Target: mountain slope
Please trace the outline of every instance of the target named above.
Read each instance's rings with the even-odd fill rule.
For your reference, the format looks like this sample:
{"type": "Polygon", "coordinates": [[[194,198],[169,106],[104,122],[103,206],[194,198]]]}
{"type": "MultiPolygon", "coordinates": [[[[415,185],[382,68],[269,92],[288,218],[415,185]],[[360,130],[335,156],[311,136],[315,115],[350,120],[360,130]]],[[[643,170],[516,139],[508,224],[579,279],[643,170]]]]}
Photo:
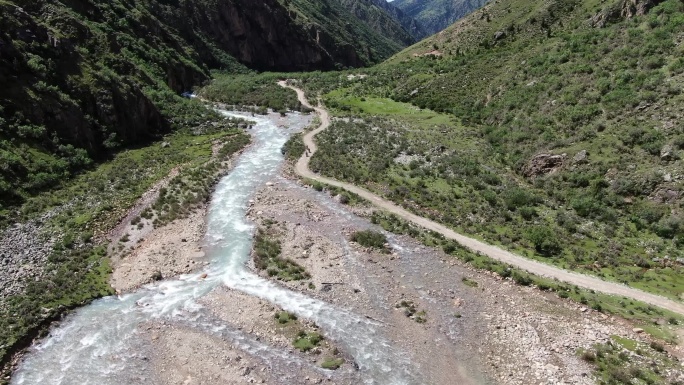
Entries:
{"type": "Polygon", "coordinates": [[[392,40],[405,46],[411,45],[421,37],[426,34],[414,19],[406,15],[398,8],[384,0],[339,0],[350,12],[370,26],[377,32],[392,39],[392,40]]]}
{"type": "Polygon", "coordinates": [[[141,2],[113,1],[18,1],[0,1],[0,82],[3,86],[0,102],[2,130],[0,134],[0,157],[5,165],[0,171],[0,219],[4,210],[22,202],[25,197],[53,188],[66,178],[128,146],[147,142],[170,130],[194,125],[201,120],[202,113],[177,95],[209,80],[209,69],[247,71],[243,64],[256,70],[321,70],[368,65],[388,57],[405,46],[381,36],[348,12],[336,0],[316,1],[313,5],[304,0],[291,1],[287,7],[275,0],[258,1],[180,1],[158,0],[141,2]]]}
{"type": "Polygon", "coordinates": [[[480,8],[490,0],[395,0],[392,4],[404,12],[404,14],[416,20],[425,33],[421,38],[434,34],[446,28],[459,19],[480,8]]]}
{"type": "Polygon", "coordinates": [[[363,0],[354,3],[344,3],[337,0],[280,0],[295,22],[310,33],[319,44],[327,49],[332,56],[344,56],[353,53],[358,57],[357,62],[347,63],[339,63],[338,67],[369,65],[383,60],[405,47],[408,43],[403,42],[401,36],[393,36],[397,32],[405,38],[407,33],[393,20],[385,14],[367,7],[367,3],[363,0]],[[354,11],[360,14],[363,18],[355,16],[354,11]],[[353,12],[347,9],[344,4],[348,5],[353,12]],[[365,11],[371,11],[370,16],[365,11]]]}
{"type": "Polygon", "coordinates": [[[601,4],[593,0],[504,0],[488,5],[437,35],[413,46],[380,65],[364,71],[365,79],[329,81],[305,78],[304,86],[328,91],[323,100],[341,116],[363,117],[364,123],[338,123],[319,138],[320,151],[310,162],[314,171],[364,185],[398,203],[455,228],[552,264],[593,274],[673,298],[684,295],[684,163],[684,43],[684,4],[678,0],[616,0],[601,4]]]}

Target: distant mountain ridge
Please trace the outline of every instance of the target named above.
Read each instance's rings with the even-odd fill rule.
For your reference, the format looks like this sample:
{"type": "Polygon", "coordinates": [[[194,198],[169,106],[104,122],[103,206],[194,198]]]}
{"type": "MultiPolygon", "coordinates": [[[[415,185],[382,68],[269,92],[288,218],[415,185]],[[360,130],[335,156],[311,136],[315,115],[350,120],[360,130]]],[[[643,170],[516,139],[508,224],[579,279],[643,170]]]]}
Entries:
{"type": "Polygon", "coordinates": [[[441,31],[463,17],[485,5],[490,0],[395,0],[390,4],[401,10],[408,17],[415,19],[424,33],[424,34],[417,37],[423,38],[441,31]]]}
{"type": "Polygon", "coordinates": [[[413,18],[406,14],[392,3],[382,0],[340,0],[344,6],[360,19],[365,21],[371,26],[377,26],[376,31],[380,33],[392,33],[393,39],[398,39],[405,44],[411,44],[419,40],[427,34],[421,25],[413,18]],[[384,20],[387,17],[391,18],[402,27],[404,31],[392,31],[388,26],[392,25],[384,20]],[[409,39],[405,38],[407,33],[410,37],[409,39]]]}

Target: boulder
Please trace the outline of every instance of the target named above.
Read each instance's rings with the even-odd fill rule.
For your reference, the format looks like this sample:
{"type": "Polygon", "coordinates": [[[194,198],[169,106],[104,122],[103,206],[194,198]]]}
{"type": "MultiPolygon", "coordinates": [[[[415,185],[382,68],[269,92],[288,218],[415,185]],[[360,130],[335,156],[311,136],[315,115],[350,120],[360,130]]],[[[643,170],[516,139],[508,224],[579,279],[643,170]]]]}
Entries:
{"type": "Polygon", "coordinates": [[[674,149],[672,145],[670,144],[666,144],[661,148],[660,155],[661,159],[667,161],[672,160],[675,158],[674,153],[674,149]]]}
{"type": "Polygon", "coordinates": [[[565,154],[558,155],[543,153],[535,156],[523,167],[522,172],[525,177],[532,178],[541,175],[549,174],[555,172],[563,166],[566,156],[565,154]]]}
{"type": "Polygon", "coordinates": [[[582,150],[576,154],[573,158],[574,163],[576,164],[580,164],[587,163],[588,156],[588,152],[586,150],[582,150]]]}

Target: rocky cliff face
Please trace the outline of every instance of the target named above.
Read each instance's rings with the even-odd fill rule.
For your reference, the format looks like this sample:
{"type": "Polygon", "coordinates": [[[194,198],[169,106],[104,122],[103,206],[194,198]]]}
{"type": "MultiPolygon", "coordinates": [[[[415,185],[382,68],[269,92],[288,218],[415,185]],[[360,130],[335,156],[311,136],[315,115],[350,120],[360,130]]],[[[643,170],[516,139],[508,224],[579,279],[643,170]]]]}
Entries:
{"type": "Polygon", "coordinates": [[[357,66],[362,64],[356,54],[343,51],[338,56],[334,46],[324,46],[317,37],[321,31],[308,29],[294,21],[292,15],[276,0],[257,1],[183,2],[180,8],[160,1],[153,5],[153,11],[162,15],[168,24],[175,26],[181,34],[198,52],[205,63],[211,67],[221,66],[221,62],[217,55],[217,50],[226,52],[248,67],[260,70],[297,71],[331,69],[338,63],[345,66],[357,66]]]}
{"type": "Polygon", "coordinates": [[[412,44],[417,41],[417,38],[422,32],[416,21],[411,18],[406,16],[403,12],[389,3],[385,0],[337,0],[348,10],[358,18],[366,23],[378,33],[391,39],[395,42],[403,46],[407,46],[412,44]]]}
{"type": "Polygon", "coordinates": [[[428,35],[427,33],[417,20],[405,13],[400,9],[391,3],[384,0],[368,0],[374,5],[384,10],[388,14],[400,23],[403,27],[414,39],[416,41],[428,35]]]}
{"type": "Polygon", "coordinates": [[[628,19],[647,14],[649,10],[663,1],[664,0],[622,0],[608,7],[594,16],[591,20],[590,23],[593,27],[602,28],[611,23],[624,19],[628,19]]]}

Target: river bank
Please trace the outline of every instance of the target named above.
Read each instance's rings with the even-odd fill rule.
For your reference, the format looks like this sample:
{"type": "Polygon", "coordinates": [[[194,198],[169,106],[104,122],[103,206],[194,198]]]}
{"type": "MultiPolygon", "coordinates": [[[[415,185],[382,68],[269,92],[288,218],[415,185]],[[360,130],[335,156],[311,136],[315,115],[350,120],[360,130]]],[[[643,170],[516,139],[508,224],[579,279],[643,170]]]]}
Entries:
{"type": "Polygon", "coordinates": [[[571,301],[564,301],[554,295],[529,287],[522,287],[497,275],[477,271],[437,249],[425,247],[409,237],[388,235],[392,251],[389,255],[362,247],[348,240],[352,231],[377,228],[352,212],[367,213],[369,208],[351,208],[339,203],[339,199],[303,186],[297,182],[282,178],[258,191],[248,217],[257,224],[276,223],[283,227],[282,254],[304,267],[311,275],[311,280],[283,282],[286,286],[380,321],[393,344],[408,354],[428,383],[437,384],[470,383],[526,384],[545,383],[594,384],[593,369],[577,352],[593,348],[594,344],[608,343],[616,336],[648,342],[625,321],[599,313],[571,301]],[[420,323],[406,316],[399,305],[408,301],[425,314],[426,322],[420,323]]]}
{"type": "MultiPolygon", "coordinates": [[[[649,340],[626,323],[529,287],[521,287],[494,274],[477,271],[435,248],[425,247],[412,238],[388,234],[388,254],[363,247],[349,240],[352,233],[359,230],[380,230],[366,218],[374,208],[346,206],[339,197],[306,186],[288,177],[291,165],[279,167],[278,146],[262,140],[258,146],[240,158],[239,165],[218,185],[206,218],[202,210],[154,229],[123,262],[116,264],[113,282],[128,293],[79,310],[59,329],[29,365],[32,370],[21,372],[17,384],[67,371],[78,378],[97,379],[102,383],[187,384],[259,383],[276,384],[457,384],[595,384],[591,365],[577,353],[596,344],[609,343],[617,336],[648,345],[649,340]],[[258,227],[275,227],[281,255],[304,267],[309,277],[298,281],[279,281],[257,270],[245,271],[245,265],[254,267],[248,258],[251,236],[258,227]],[[137,288],[157,272],[165,271],[164,280],[137,288]],[[332,362],[339,363],[337,371],[322,368],[332,362]],[[63,362],[79,362],[77,368],[63,362]]],[[[276,138],[306,125],[271,115],[269,133],[279,126],[276,138]]]]}
{"type": "MultiPolygon", "coordinates": [[[[348,240],[353,231],[374,227],[366,218],[373,209],[369,207],[352,207],[339,203],[340,199],[314,190],[291,178],[291,170],[285,168],[278,177],[264,184],[250,201],[247,219],[258,227],[280,226],[282,255],[304,267],[311,278],[301,281],[277,282],[288,288],[353,312],[378,323],[384,337],[398,350],[404,353],[427,384],[474,384],[487,383],[510,384],[558,383],[593,384],[592,367],[577,353],[596,344],[609,343],[617,336],[648,343],[630,324],[528,287],[521,287],[496,275],[475,271],[438,249],[428,248],[407,237],[389,235],[392,251],[389,255],[364,248],[348,240]],[[419,323],[403,314],[402,302],[412,303],[416,310],[425,313],[426,322],[419,323]]],[[[273,316],[281,310],[265,301],[219,286],[200,302],[207,311],[248,338],[265,343],[270,349],[307,362],[292,370],[285,369],[286,363],[272,357],[270,361],[212,334],[192,332],[180,325],[156,324],[142,334],[149,342],[154,371],[166,380],[161,383],[283,383],[283,377],[290,383],[356,383],[354,362],[346,361],[338,371],[320,374],[320,357],[298,353],[292,348],[293,339],[276,332],[278,325],[273,316]],[[223,364],[209,363],[203,358],[207,355],[223,359],[223,364]]],[[[179,225],[187,236],[196,234],[191,227],[179,225]]]]}
{"type": "MultiPolygon", "coordinates": [[[[302,281],[278,282],[288,288],[346,309],[378,322],[383,335],[397,349],[405,353],[427,384],[472,383],[524,384],[545,383],[593,384],[592,368],[577,352],[597,344],[610,342],[616,336],[648,342],[627,323],[528,287],[520,287],[495,275],[475,271],[439,250],[423,246],[409,237],[389,235],[392,253],[386,254],[361,247],[348,240],[352,231],[375,227],[357,214],[368,214],[371,208],[345,206],[337,199],[282,176],[265,184],[251,200],[247,218],[258,227],[277,224],[284,231],[281,239],[282,255],[303,266],[312,278],[302,281]],[[419,323],[405,315],[400,305],[403,301],[413,303],[417,310],[425,313],[426,323],[419,323]]],[[[150,343],[151,359],[157,373],[169,383],[220,383],[224,381],[239,383],[282,383],[285,363],[264,362],[261,357],[213,335],[188,331],[182,325],[156,324],[142,334],[150,343]],[[207,364],[204,354],[192,354],[188,352],[204,352],[224,363],[207,364]],[[171,347],[182,351],[174,358],[171,347]]],[[[268,302],[219,286],[199,303],[222,322],[275,350],[309,363],[289,372],[291,383],[316,383],[320,380],[354,384],[354,363],[347,361],[339,371],[321,375],[317,369],[320,359],[315,355],[303,355],[293,350],[292,339],[276,332],[278,325],[273,316],[280,310],[268,302]],[[290,377],[298,373],[305,373],[296,378],[290,377]]]]}

